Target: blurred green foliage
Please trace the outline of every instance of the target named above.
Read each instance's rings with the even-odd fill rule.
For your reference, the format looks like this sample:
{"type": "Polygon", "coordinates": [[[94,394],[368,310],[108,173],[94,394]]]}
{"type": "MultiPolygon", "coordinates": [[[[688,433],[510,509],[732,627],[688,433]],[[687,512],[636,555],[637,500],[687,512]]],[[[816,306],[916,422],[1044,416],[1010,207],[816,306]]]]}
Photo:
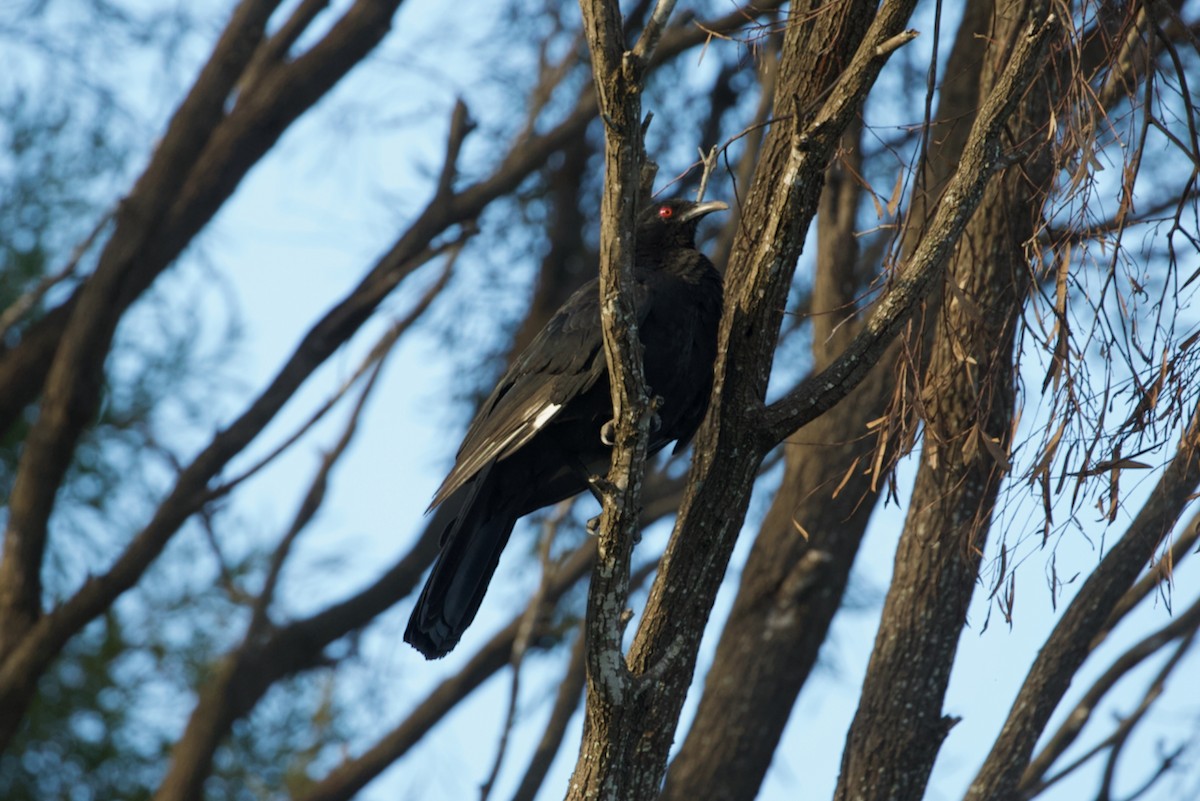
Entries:
{"type": "MultiPolygon", "coordinates": [[[[184,41],[208,34],[188,16],[139,16],[112,3],[81,0],[0,11],[0,107],[0,349],[15,345],[26,330],[86,279],[105,234],[105,216],[121,196],[152,137],[141,137],[118,73],[95,68],[113,45],[142,48],[141,59],[168,61],[184,41]],[[100,233],[91,247],[80,247],[98,227],[100,233]]],[[[42,681],[16,741],[0,758],[0,797],[6,801],[135,801],[151,797],[195,701],[196,691],[246,620],[245,596],[235,588],[262,575],[263,553],[252,551],[230,565],[197,529],[170,548],[143,583],[70,642],[42,681]]],[[[152,290],[118,332],[99,418],[81,443],[55,509],[44,578],[48,606],[70,595],[88,577],[105,569],[170,485],[189,430],[212,431],[221,385],[220,369],[236,344],[236,314],[224,330],[210,331],[188,281],[212,284],[199,251],[185,255],[191,277],[170,276],[152,290]]],[[[306,784],[309,766],[341,732],[330,674],[315,673],[280,683],[220,750],[210,785],[214,797],[247,801],[272,798],[306,784]]],[[[31,407],[23,420],[0,435],[0,525],[27,431],[37,408],[31,407]]],[[[138,102],[160,106],[172,99],[160,97],[138,102]]]]}

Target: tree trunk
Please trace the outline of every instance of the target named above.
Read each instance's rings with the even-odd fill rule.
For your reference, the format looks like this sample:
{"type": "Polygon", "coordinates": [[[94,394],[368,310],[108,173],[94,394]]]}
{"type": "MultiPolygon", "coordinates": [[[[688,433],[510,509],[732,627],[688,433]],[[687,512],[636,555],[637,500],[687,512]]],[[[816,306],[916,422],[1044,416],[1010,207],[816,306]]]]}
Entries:
{"type": "MultiPolygon", "coordinates": [[[[849,733],[836,795],[838,800],[920,801],[936,756],[955,719],[942,714],[942,703],[987,538],[996,495],[1008,468],[1007,455],[1013,426],[1015,374],[1012,351],[1030,276],[1026,246],[1040,221],[1040,206],[1054,174],[1044,129],[1049,119],[1051,87],[1045,81],[1034,84],[1009,127],[1008,148],[1032,151],[1019,167],[1010,168],[988,187],[980,207],[963,236],[947,276],[927,377],[921,391],[925,417],[925,436],[919,470],[858,709],[849,733]]],[[[991,90],[1026,19],[1000,11],[991,32],[981,80],[981,97],[991,90]]]]}
{"type": "MultiPolygon", "coordinates": [[[[695,798],[746,799],[756,796],[799,693],[810,674],[843,595],[857,551],[878,495],[874,491],[882,477],[871,470],[874,441],[866,424],[883,416],[894,389],[899,348],[893,347],[851,397],[789,438],[785,446],[785,475],[748,558],[731,614],[724,628],[694,721],[668,774],[664,797],[676,801],[695,798]]],[[[948,61],[936,116],[931,145],[907,221],[906,256],[915,246],[938,196],[955,169],[979,102],[980,53],[977,35],[987,30],[992,12],[990,0],[977,0],[968,8],[948,61]]],[[[818,273],[814,290],[813,344],[815,369],[823,369],[859,326],[833,312],[861,291],[853,281],[854,218],[857,202],[845,209],[847,195],[859,196],[857,181],[832,177],[826,187],[818,230],[818,273]]]]}

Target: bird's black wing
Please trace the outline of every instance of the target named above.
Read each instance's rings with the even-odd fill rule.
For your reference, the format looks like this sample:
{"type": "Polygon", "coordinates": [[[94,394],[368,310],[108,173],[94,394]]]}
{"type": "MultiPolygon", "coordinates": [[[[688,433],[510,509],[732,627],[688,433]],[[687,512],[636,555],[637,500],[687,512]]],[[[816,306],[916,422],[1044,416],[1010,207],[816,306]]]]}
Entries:
{"type": "MultiPolygon", "coordinates": [[[[570,401],[587,391],[605,374],[607,369],[603,352],[597,281],[593,280],[577,290],[557,312],[509,368],[470,424],[456,458],[456,464],[437,492],[429,508],[435,507],[487,466],[517,451],[560,414],[570,401]]],[[[643,282],[635,281],[635,306],[639,320],[644,320],[651,306],[651,294],[643,282]]]]}

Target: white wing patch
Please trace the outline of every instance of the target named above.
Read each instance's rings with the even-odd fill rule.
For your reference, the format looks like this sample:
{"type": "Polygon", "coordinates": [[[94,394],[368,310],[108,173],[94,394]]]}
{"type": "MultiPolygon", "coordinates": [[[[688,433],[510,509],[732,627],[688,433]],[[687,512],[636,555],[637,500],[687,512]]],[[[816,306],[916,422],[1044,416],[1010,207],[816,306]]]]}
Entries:
{"type": "Polygon", "coordinates": [[[551,403],[542,409],[536,416],[533,421],[533,427],[535,431],[540,429],[556,416],[557,412],[562,408],[562,404],[557,404],[551,403]]]}
{"type": "MultiPolygon", "coordinates": [[[[525,406],[530,411],[520,416],[521,422],[504,437],[497,439],[487,439],[469,453],[468,457],[457,463],[436,494],[430,508],[439,504],[491,461],[504,458],[523,446],[556,417],[563,408],[564,403],[544,402],[539,408],[539,402],[543,400],[544,396],[527,399],[525,406]]],[[[545,387],[542,392],[549,394],[550,387],[545,387]]]]}

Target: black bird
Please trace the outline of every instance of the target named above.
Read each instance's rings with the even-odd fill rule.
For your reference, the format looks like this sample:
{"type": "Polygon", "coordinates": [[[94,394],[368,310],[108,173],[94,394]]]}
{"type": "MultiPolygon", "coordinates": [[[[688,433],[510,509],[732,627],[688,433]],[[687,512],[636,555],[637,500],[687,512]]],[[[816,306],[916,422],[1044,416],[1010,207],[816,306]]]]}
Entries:
{"type": "MultiPolygon", "coordinates": [[[[572,295],[509,368],[471,422],[452,468],[429,506],[439,508],[431,525],[442,527],[441,550],[410,619],[404,638],[429,659],[441,657],[453,649],[475,616],[517,518],[588,489],[590,476],[606,474],[612,453],[601,432],[613,415],[602,337],[597,280],[590,281],[572,295]]],[[[723,297],[721,276],[693,241],[700,218],[727,207],[725,203],[672,200],[654,204],[639,216],[634,262],[635,300],[646,380],[651,394],[662,399],[657,411],[660,423],[651,435],[650,452],[656,452],[675,439],[677,452],[691,439],[707,411],[723,297]]]]}

